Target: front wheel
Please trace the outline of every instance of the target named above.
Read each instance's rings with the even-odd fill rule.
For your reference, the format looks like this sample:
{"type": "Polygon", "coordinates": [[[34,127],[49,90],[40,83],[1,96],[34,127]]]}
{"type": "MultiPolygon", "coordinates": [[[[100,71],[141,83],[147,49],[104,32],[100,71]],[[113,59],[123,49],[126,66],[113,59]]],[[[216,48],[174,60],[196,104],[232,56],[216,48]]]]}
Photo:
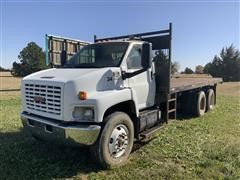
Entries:
{"type": "Polygon", "coordinates": [[[104,118],[105,125],[101,134],[98,140],[95,144],[95,145],[90,148],[91,152],[95,159],[96,160],[105,168],[110,168],[116,166],[122,165],[128,158],[131,152],[133,144],[134,138],[134,127],[132,121],[129,116],[125,113],[121,112],[116,112],[104,118]]]}

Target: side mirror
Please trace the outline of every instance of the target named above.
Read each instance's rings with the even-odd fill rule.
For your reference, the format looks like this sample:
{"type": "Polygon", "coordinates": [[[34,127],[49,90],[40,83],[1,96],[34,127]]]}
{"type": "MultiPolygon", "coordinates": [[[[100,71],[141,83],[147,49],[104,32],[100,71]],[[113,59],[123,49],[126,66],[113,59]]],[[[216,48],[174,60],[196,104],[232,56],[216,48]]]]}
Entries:
{"type": "Polygon", "coordinates": [[[150,60],[151,62],[150,55],[151,45],[148,43],[143,43],[142,47],[141,60],[141,64],[143,68],[143,69],[147,69],[151,67],[151,63],[150,60]]]}

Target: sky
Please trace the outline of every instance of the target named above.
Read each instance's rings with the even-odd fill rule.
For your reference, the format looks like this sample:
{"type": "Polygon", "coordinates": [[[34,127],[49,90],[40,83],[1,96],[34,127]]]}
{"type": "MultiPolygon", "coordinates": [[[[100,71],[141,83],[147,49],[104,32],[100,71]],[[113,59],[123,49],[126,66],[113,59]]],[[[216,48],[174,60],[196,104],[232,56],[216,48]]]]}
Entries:
{"type": "Polygon", "coordinates": [[[240,28],[240,3],[238,0],[232,1],[185,1],[159,1],[155,0],[143,1],[122,0],[110,1],[84,1],[68,0],[54,1],[45,0],[39,1],[17,0],[0,0],[0,14],[1,18],[0,31],[0,45],[1,61],[0,66],[6,68],[11,68],[14,61],[20,62],[17,57],[19,53],[29,42],[34,41],[45,50],[45,34],[50,34],[89,41],[93,41],[93,35],[96,34],[99,38],[104,37],[114,36],[160,30],[168,28],[169,22],[173,22],[172,59],[180,64],[180,70],[190,67],[194,70],[196,65],[204,65],[212,60],[214,55],[218,54],[222,48],[232,44],[239,49],[240,35],[239,36],[240,28]]]}

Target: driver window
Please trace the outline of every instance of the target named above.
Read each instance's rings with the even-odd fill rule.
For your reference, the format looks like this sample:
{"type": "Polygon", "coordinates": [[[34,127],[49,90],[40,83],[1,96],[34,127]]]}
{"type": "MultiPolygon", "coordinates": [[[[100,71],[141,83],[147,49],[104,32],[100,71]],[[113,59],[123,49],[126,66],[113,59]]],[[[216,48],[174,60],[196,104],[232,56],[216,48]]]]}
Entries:
{"type": "Polygon", "coordinates": [[[141,52],[142,46],[140,45],[134,45],[131,50],[128,56],[127,61],[127,65],[128,69],[140,69],[141,67],[141,52]]]}

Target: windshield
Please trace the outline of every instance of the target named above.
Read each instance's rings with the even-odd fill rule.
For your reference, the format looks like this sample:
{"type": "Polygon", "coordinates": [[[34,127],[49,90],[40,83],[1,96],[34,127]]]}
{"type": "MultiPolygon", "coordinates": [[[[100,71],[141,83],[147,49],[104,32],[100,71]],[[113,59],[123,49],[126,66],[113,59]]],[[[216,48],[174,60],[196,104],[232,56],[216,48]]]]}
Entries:
{"type": "Polygon", "coordinates": [[[120,66],[120,64],[126,51],[128,46],[128,42],[110,42],[108,43],[103,43],[88,45],[84,47],[66,63],[64,67],[69,68],[67,67],[74,68],[93,68],[112,67],[116,67],[120,66]]]}

